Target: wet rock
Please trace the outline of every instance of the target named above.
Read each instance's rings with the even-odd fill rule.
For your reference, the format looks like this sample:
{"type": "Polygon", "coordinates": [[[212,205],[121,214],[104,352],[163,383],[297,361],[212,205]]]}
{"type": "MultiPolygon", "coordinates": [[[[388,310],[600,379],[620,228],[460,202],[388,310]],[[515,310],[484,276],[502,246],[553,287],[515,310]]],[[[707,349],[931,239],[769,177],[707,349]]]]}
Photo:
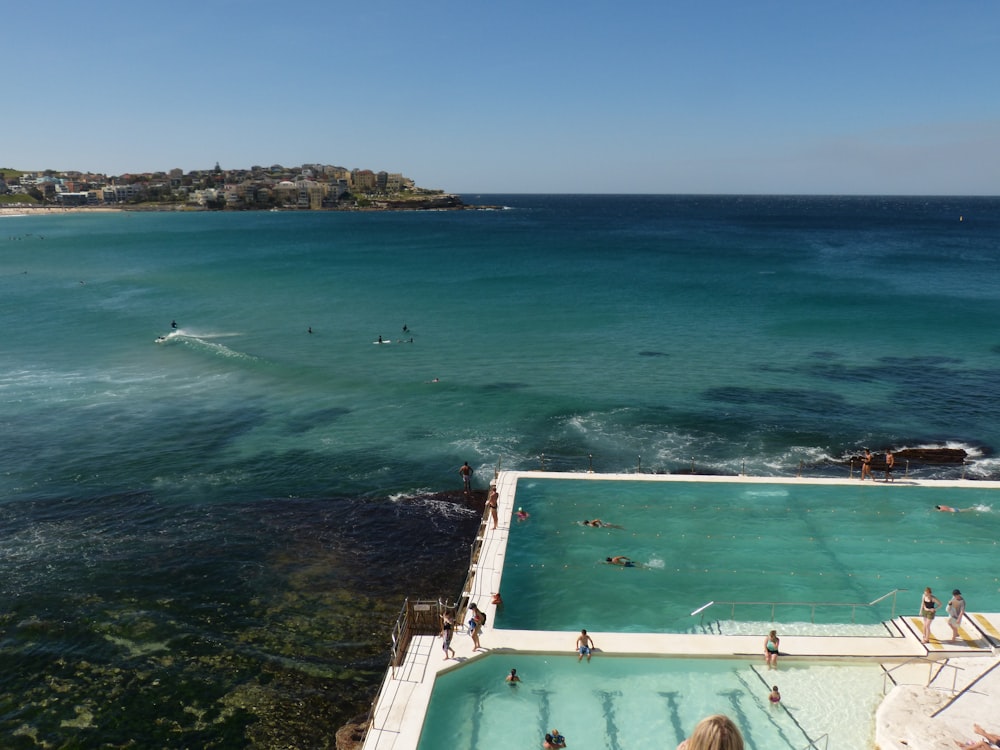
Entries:
{"type": "Polygon", "coordinates": [[[364,741],[366,735],[368,723],[366,717],[357,717],[337,730],[335,737],[336,743],[336,750],[360,750],[364,741]]]}

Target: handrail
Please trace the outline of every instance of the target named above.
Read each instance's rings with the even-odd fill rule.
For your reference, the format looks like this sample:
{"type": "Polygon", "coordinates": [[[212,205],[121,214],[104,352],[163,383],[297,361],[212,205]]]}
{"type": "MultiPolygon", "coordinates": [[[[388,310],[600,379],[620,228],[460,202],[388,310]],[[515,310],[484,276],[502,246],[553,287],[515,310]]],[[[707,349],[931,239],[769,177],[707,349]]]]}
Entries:
{"type": "Polygon", "coordinates": [[[957,691],[947,703],[929,716],[935,718],[946,710],[965,693],[970,692],[975,685],[985,678],[1000,665],[996,663],[964,687],[961,691],[957,691]]]}
{"type": "Polygon", "coordinates": [[[899,592],[904,592],[909,590],[897,588],[878,598],[869,603],[869,606],[872,606],[878,603],[887,598],[891,595],[895,595],[899,592]]]}
{"type": "Polygon", "coordinates": [[[884,669],[883,682],[883,696],[886,692],[886,679],[892,679],[894,686],[899,685],[891,676],[893,672],[902,667],[915,663],[926,662],[928,665],[928,678],[924,686],[929,687],[932,682],[936,679],[937,675],[933,674],[935,666],[939,667],[938,673],[945,667],[953,669],[953,682],[951,690],[953,694],[957,692],[957,679],[959,671],[965,671],[962,667],[957,666],[946,661],[939,661],[930,659],[926,656],[919,656],[907,660],[898,664],[890,669],[884,669]]]}
{"type": "Polygon", "coordinates": [[[794,606],[801,607],[811,607],[810,622],[815,623],[816,609],[820,607],[852,607],[851,623],[855,623],[855,615],[858,608],[869,608],[892,596],[893,600],[891,619],[895,619],[896,594],[908,590],[897,588],[869,603],[808,602],[804,601],[792,601],[788,602],[776,601],[731,601],[713,600],[691,612],[690,617],[699,614],[716,605],[730,605],[730,619],[736,620],[735,611],[737,605],[769,606],[771,610],[771,620],[775,620],[775,612],[778,607],[794,606]]]}

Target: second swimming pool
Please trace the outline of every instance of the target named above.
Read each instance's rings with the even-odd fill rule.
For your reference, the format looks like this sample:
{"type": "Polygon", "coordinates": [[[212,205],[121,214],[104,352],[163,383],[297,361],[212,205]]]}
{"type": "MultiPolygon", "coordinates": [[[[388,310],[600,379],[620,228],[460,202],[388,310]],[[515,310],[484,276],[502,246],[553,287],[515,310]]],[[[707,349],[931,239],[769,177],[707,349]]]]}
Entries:
{"type": "Polygon", "coordinates": [[[620,750],[630,748],[673,748],[688,735],[698,721],[711,713],[725,713],[739,724],[749,750],[801,750],[816,740],[818,747],[841,748],[873,747],[874,739],[873,717],[882,695],[882,671],[876,664],[849,663],[800,665],[785,661],[777,670],[767,671],[759,661],[732,659],[686,659],[595,656],[591,662],[578,662],[573,655],[490,654],[437,677],[417,750],[487,747],[497,750],[540,747],[545,734],[557,728],[574,750],[620,750]],[[775,706],[767,700],[771,686],[778,685],[783,700],[775,706]],[[513,667],[523,680],[514,687],[505,682],[505,677],[513,667]]]}
{"type": "MultiPolygon", "coordinates": [[[[691,632],[701,620],[689,614],[708,602],[802,602],[799,606],[781,606],[775,613],[775,620],[876,624],[893,616],[892,598],[873,608],[821,607],[814,611],[808,603],[851,604],[869,602],[895,589],[904,589],[894,612],[916,614],[920,592],[929,585],[946,601],[953,588],[961,588],[972,610],[1000,612],[1000,580],[992,563],[1000,545],[1000,514],[992,511],[997,489],[874,484],[742,483],[703,481],[614,481],[519,478],[514,504],[530,514],[523,522],[512,519],[501,583],[505,605],[496,613],[495,628],[640,632],[691,632]],[[606,557],[628,555],[637,565],[627,568],[604,563],[606,557]],[[624,528],[591,528],[581,521],[597,518],[624,528]],[[935,512],[935,504],[975,509],[957,514],[935,512]]],[[[771,609],[766,605],[737,607],[735,619],[770,621],[771,609]]],[[[728,620],[730,605],[718,604],[705,613],[710,618],[728,620]]]]}

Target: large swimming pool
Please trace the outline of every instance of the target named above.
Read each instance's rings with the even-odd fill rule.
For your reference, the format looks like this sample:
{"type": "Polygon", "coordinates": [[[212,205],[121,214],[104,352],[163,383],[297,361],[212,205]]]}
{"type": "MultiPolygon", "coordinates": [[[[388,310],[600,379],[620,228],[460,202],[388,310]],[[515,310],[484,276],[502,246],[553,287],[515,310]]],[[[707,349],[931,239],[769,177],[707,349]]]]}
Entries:
{"type": "MultiPolygon", "coordinates": [[[[708,602],[789,602],[847,604],[870,602],[895,589],[906,589],[896,604],[895,614],[917,612],[919,594],[928,584],[946,601],[953,588],[961,588],[972,610],[1000,611],[1000,579],[992,562],[1000,549],[1000,513],[992,510],[998,490],[971,485],[967,488],[872,484],[745,483],[702,481],[616,481],[519,478],[514,503],[530,513],[526,521],[512,520],[500,587],[505,601],[493,624],[497,628],[543,630],[645,632],[690,632],[702,621],[689,614],[708,602]],[[631,569],[604,563],[605,557],[625,554],[638,564],[631,569]],[[596,517],[624,528],[590,528],[580,522],[596,517]],[[956,514],[935,511],[935,504],[976,509],[956,514]]],[[[773,618],[780,622],[878,623],[894,615],[892,597],[874,608],[779,606],[773,618]]],[[[738,605],[733,620],[771,620],[770,605],[738,605]]],[[[717,604],[705,612],[708,619],[729,620],[731,605],[717,604]]]]}
{"type": "Polygon", "coordinates": [[[873,717],[882,695],[882,673],[878,665],[854,663],[800,665],[785,661],[778,670],[766,671],[758,660],[644,658],[597,656],[590,662],[578,662],[573,655],[492,654],[437,677],[417,750],[439,750],[443,748],[490,748],[498,750],[540,747],[545,733],[557,728],[574,750],[630,750],[636,748],[674,748],[706,714],[726,713],[742,728],[748,750],[800,750],[819,739],[818,747],[855,749],[874,746],[873,717]],[[783,700],[776,706],[767,701],[771,684],[779,687],[783,700]],[[513,667],[523,680],[513,687],[503,681],[513,667]]]}

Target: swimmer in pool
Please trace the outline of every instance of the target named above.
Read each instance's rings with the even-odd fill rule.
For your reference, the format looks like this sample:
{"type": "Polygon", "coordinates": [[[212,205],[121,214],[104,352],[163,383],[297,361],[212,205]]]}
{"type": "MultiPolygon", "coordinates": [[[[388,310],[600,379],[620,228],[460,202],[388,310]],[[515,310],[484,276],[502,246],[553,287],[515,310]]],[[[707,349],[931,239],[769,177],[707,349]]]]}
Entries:
{"type": "Polygon", "coordinates": [[[626,556],[619,555],[612,557],[607,557],[605,561],[608,564],[619,565],[625,567],[637,567],[636,563],[626,556]]]}
{"type": "Polygon", "coordinates": [[[609,523],[604,522],[600,519],[595,519],[591,520],[585,520],[581,523],[585,526],[603,528],[616,528],[620,529],[624,528],[620,525],[609,523]]]}
{"type": "Polygon", "coordinates": [[[966,512],[971,511],[976,509],[973,507],[962,509],[955,508],[950,506],[942,505],[936,505],[935,509],[940,512],[946,512],[955,513],[966,512]]]}

